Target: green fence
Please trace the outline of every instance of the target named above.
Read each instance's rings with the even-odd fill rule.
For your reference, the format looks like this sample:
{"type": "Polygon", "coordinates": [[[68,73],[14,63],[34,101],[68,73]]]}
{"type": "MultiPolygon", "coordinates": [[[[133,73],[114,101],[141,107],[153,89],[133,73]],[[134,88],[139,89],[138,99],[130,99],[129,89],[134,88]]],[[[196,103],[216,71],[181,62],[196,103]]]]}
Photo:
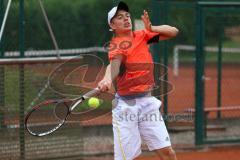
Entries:
{"type": "Polygon", "coordinates": [[[238,89],[237,84],[239,80],[239,61],[237,60],[239,56],[239,46],[237,43],[239,40],[236,31],[239,25],[240,12],[239,11],[240,3],[236,2],[229,3],[225,2],[199,2],[197,8],[198,23],[196,24],[198,37],[197,41],[196,64],[196,140],[196,144],[209,143],[232,142],[239,143],[239,131],[237,125],[239,122],[239,100],[236,92],[238,89]],[[213,38],[209,36],[210,31],[207,27],[209,21],[214,21],[216,25],[215,31],[217,36],[213,38]],[[216,131],[213,133],[208,131],[207,126],[211,125],[216,124],[225,131],[221,132],[216,131]],[[206,44],[215,44],[216,48],[205,48],[206,44]],[[213,110],[206,111],[210,106],[213,110]]]}
{"type": "MultiPolygon", "coordinates": [[[[22,119],[21,118],[31,107],[47,99],[55,99],[71,97],[77,94],[81,94],[81,89],[77,90],[75,86],[75,88],[78,92],[69,91],[70,86],[62,84],[60,86],[54,83],[60,83],[60,80],[51,83],[51,87],[48,83],[49,76],[55,68],[73,58],[71,57],[63,57],[59,60],[58,58],[38,58],[10,60],[3,60],[0,62],[5,71],[3,76],[5,80],[5,91],[4,95],[5,103],[1,110],[4,116],[4,127],[1,128],[1,145],[0,150],[1,158],[6,159],[33,159],[54,159],[70,157],[80,157],[101,155],[102,151],[106,155],[112,153],[111,132],[111,118],[109,114],[111,110],[111,105],[105,103],[101,104],[101,109],[99,110],[99,115],[94,115],[94,118],[87,114],[87,121],[80,120],[85,114],[77,115],[69,119],[66,125],[53,134],[45,137],[35,137],[30,135],[21,128],[22,119]],[[24,110],[19,104],[23,105],[24,101],[24,110]],[[107,106],[104,109],[103,106],[107,106]]],[[[83,71],[74,65],[73,69],[74,60],[71,60],[71,64],[67,64],[62,70],[76,69],[69,77],[65,79],[66,83],[78,86],[80,78],[78,73],[83,71]]],[[[81,65],[78,58],[76,58],[75,65],[81,65]]],[[[41,115],[46,118],[47,118],[47,115],[41,115]]],[[[66,74],[63,70],[61,73],[66,74]]]]}

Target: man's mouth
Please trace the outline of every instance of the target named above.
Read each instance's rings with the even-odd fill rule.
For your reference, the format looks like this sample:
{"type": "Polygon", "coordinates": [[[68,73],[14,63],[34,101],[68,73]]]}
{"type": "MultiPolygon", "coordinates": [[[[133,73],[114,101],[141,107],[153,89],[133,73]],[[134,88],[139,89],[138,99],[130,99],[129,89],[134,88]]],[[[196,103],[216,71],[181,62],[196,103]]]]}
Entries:
{"type": "Polygon", "coordinates": [[[130,27],[130,23],[128,22],[124,24],[124,27],[130,27]]]}

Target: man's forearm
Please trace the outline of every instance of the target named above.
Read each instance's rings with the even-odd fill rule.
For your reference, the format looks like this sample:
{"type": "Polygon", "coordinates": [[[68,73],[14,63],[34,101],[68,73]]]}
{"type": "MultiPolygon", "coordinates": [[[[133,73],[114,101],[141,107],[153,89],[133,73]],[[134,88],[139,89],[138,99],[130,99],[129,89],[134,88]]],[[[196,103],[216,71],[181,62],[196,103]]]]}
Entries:
{"type": "Polygon", "coordinates": [[[161,36],[168,37],[175,37],[178,33],[178,29],[174,27],[167,25],[161,25],[159,26],[151,26],[151,30],[152,32],[156,32],[160,33],[161,36]]]}
{"type": "Polygon", "coordinates": [[[119,73],[119,67],[118,67],[113,64],[109,64],[107,67],[106,72],[104,78],[105,79],[107,79],[113,81],[115,80],[119,73]]]}

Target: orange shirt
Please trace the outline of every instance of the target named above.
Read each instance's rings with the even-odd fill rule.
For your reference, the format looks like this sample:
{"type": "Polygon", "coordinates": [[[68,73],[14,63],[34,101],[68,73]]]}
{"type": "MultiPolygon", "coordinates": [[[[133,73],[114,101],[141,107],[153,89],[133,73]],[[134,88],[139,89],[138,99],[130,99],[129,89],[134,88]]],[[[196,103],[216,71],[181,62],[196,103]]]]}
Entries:
{"type": "Polygon", "coordinates": [[[122,62],[121,69],[120,73],[117,78],[117,93],[122,96],[129,95],[138,94],[150,91],[154,85],[154,73],[153,75],[154,66],[151,54],[149,51],[149,43],[159,41],[159,33],[147,31],[146,30],[133,31],[133,37],[115,37],[111,40],[110,45],[111,43],[113,47],[108,54],[110,62],[116,55],[122,54],[124,58],[122,62]]]}

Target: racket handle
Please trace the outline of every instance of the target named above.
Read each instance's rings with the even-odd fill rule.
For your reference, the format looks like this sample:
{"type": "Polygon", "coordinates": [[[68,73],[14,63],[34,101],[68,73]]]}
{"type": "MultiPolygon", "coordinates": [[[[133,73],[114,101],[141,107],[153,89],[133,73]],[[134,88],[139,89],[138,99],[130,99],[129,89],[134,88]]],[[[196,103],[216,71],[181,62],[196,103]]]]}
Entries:
{"type": "Polygon", "coordinates": [[[92,90],[83,95],[83,98],[86,99],[87,99],[94,96],[99,94],[100,92],[101,91],[97,88],[96,88],[92,90]]]}
{"type": "Polygon", "coordinates": [[[83,95],[80,99],[78,99],[76,103],[74,103],[72,107],[71,106],[70,111],[73,111],[78,105],[79,104],[83,101],[83,100],[88,99],[91,97],[96,95],[100,93],[100,90],[97,88],[96,88],[92,90],[83,95]]]}

